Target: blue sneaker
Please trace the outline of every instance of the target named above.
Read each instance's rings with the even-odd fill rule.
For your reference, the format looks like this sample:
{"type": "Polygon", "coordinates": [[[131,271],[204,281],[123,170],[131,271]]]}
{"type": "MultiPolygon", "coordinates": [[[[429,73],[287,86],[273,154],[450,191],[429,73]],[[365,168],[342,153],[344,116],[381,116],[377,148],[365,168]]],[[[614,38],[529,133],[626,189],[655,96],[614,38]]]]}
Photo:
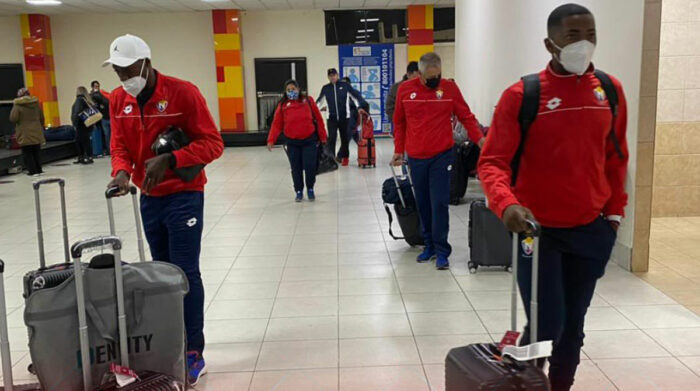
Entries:
{"type": "Polygon", "coordinates": [[[297,191],[296,193],[295,202],[302,202],[303,198],[303,192],[301,191],[297,191]]]}
{"type": "Polygon", "coordinates": [[[316,200],[315,194],[313,189],[309,189],[307,190],[308,200],[312,202],[316,200]]]}
{"type": "Polygon", "coordinates": [[[449,268],[449,261],[447,257],[446,256],[438,255],[437,258],[436,264],[436,268],[439,270],[448,270],[449,268]]]}
{"type": "Polygon", "coordinates": [[[423,263],[431,261],[432,259],[436,257],[436,254],[434,249],[427,247],[425,247],[424,251],[420,254],[417,256],[416,261],[420,263],[423,263]]]}
{"type": "Polygon", "coordinates": [[[188,382],[190,386],[195,386],[203,375],[207,374],[207,368],[204,360],[200,353],[193,351],[187,353],[188,377],[188,382]]]}

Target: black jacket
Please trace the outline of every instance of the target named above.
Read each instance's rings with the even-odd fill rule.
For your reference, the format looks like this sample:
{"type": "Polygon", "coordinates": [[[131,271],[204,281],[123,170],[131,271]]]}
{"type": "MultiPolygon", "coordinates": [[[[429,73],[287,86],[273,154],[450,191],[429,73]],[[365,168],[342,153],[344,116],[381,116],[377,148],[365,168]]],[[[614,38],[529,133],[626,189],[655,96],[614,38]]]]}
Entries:
{"type": "Polygon", "coordinates": [[[88,129],[85,125],[83,119],[80,118],[80,113],[81,113],[89,108],[88,104],[84,98],[80,96],[77,96],[75,101],[72,107],[71,117],[72,125],[75,127],[76,131],[82,131],[91,130],[92,127],[88,129]]]}
{"type": "Polygon", "coordinates": [[[353,100],[357,101],[359,107],[367,111],[369,110],[369,105],[363,98],[360,92],[354,89],[350,84],[340,81],[335,84],[329,83],[324,86],[318,96],[317,101],[319,105],[323,98],[326,100],[329,112],[329,119],[336,120],[344,120],[350,117],[350,101],[353,100]]]}
{"type": "Polygon", "coordinates": [[[103,116],[103,119],[110,120],[109,111],[109,101],[102,93],[98,91],[99,92],[92,92],[90,95],[92,99],[95,103],[97,108],[103,116]]]}

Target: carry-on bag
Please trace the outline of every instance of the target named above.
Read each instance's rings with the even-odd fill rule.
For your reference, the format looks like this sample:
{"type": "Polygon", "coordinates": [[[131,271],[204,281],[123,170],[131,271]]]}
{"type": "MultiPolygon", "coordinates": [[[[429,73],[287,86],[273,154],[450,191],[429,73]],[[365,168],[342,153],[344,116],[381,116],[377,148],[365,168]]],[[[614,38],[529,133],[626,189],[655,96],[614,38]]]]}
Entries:
{"type": "MultiPolygon", "coordinates": [[[[39,382],[44,390],[93,390],[103,385],[108,386],[111,365],[118,362],[135,370],[139,377],[149,378],[147,371],[167,375],[183,385],[186,381],[186,353],[184,317],[184,297],[188,290],[187,278],[177,266],[161,262],[141,262],[130,264],[121,264],[121,242],[116,236],[106,236],[79,242],[73,245],[71,252],[76,266],[88,251],[102,249],[108,245],[113,250],[112,267],[75,267],[75,274],[58,286],[34,292],[27,301],[24,315],[25,323],[29,329],[29,350],[39,382]]],[[[105,259],[99,255],[94,258],[105,259]]]]}
{"type": "Polygon", "coordinates": [[[374,124],[372,119],[369,115],[359,114],[360,124],[360,137],[358,141],[358,166],[363,168],[368,167],[376,167],[376,143],[374,137],[374,124]]]}
{"type": "MultiPolygon", "coordinates": [[[[508,352],[519,350],[510,346],[502,345],[514,345],[517,339],[517,303],[518,299],[517,288],[517,258],[521,243],[521,236],[513,233],[512,255],[514,259],[511,299],[511,327],[512,331],[508,333],[500,345],[492,343],[473,344],[452,349],[446,357],[445,370],[445,391],[549,391],[550,387],[548,379],[544,372],[531,361],[520,361],[508,352]]],[[[539,246],[540,226],[534,222],[528,222],[533,236],[524,238],[525,242],[532,245],[532,299],[530,304],[531,312],[530,328],[532,341],[537,342],[538,295],[539,246]]],[[[549,352],[545,349],[533,358],[540,358],[548,356],[551,352],[551,341],[543,346],[549,346],[549,352]]]]}
{"type": "Polygon", "coordinates": [[[39,268],[25,274],[23,281],[23,285],[24,291],[23,295],[26,300],[34,291],[57,286],[72,275],[72,265],[70,261],[68,238],[67,219],[65,195],[65,180],[61,178],[48,178],[33,182],[37,230],[37,236],[39,255],[39,268]],[[46,267],[46,261],[41,209],[40,190],[41,186],[58,183],[60,194],[60,203],[62,223],[62,231],[64,251],[64,262],[46,267]]]}
{"type": "MultiPolygon", "coordinates": [[[[128,371],[130,362],[129,355],[137,349],[129,347],[135,344],[130,342],[131,337],[127,336],[127,319],[125,306],[124,285],[120,252],[121,248],[121,241],[115,236],[92,239],[75,244],[71,251],[76,263],[80,263],[83,252],[93,247],[109,244],[114,251],[114,266],[116,299],[117,303],[118,338],[120,366],[128,371]]],[[[140,372],[134,372],[135,376],[130,384],[119,384],[116,379],[101,383],[98,389],[106,391],[119,389],[126,391],[133,390],[152,391],[185,390],[184,381],[179,381],[174,377],[164,374],[151,371],[140,372]]],[[[87,308],[88,302],[86,297],[83,276],[80,268],[76,268],[76,289],[79,325],[80,351],[81,363],[91,362],[91,350],[89,340],[87,319],[89,311],[87,308]]],[[[82,365],[83,379],[83,390],[88,391],[92,390],[92,370],[91,365],[82,365]]],[[[114,370],[114,366],[110,366],[110,370],[114,370]]]]}
{"type": "Polygon", "coordinates": [[[501,220],[488,208],[483,200],[475,200],[470,205],[468,231],[468,236],[470,252],[470,259],[468,266],[471,273],[475,273],[480,266],[493,267],[502,267],[509,271],[512,263],[512,255],[509,251],[510,234],[501,220]]]}
{"type": "Polygon", "coordinates": [[[392,176],[389,180],[385,181],[385,185],[390,185],[392,181],[395,186],[383,186],[383,199],[385,203],[385,210],[387,213],[389,221],[389,234],[395,240],[405,240],[411,247],[424,245],[424,240],[422,234],[422,228],[414,197],[412,181],[409,172],[399,177],[394,166],[391,166],[392,176]],[[392,228],[393,222],[393,216],[388,204],[394,204],[394,211],[403,235],[400,237],[395,235],[392,228]],[[393,202],[396,195],[399,202],[393,202]]]}
{"type": "Polygon", "coordinates": [[[30,384],[14,385],[13,381],[12,364],[8,333],[5,293],[4,280],[4,262],[0,259],[0,356],[2,360],[3,387],[0,387],[0,391],[41,391],[39,384],[35,383],[30,384]]]}
{"type": "Polygon", "coordinates": [[[318,146],[317,157],[317,175],[319,175],[337,170],[338,168],[338,164],[335,160],[334,157],[329,154],[323,146],[318,146]]]}

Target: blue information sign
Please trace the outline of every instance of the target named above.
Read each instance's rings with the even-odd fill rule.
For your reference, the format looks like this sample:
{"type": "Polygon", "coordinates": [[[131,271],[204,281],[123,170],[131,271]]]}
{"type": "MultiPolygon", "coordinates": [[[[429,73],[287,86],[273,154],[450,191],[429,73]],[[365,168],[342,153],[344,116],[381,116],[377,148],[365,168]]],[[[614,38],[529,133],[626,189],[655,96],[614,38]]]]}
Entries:
{"type": "Polygon", "coordinates": [[[367,44],[365,45],[339,45],[339,60],[341,77],[348,77],[353,87],[360,92],[370,107],[370,111],[375,127],[375,133],[391,133],[392,122],[385,111],[385,101],[391,87],[394,83],[394,44],[367,44]]]}

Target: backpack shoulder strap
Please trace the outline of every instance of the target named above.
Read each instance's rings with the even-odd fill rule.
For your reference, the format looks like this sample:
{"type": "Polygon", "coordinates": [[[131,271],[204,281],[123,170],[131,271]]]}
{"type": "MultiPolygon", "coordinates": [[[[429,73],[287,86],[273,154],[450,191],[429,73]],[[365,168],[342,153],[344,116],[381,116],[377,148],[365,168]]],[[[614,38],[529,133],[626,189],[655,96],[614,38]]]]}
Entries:
{"type": "Polygon", "coordinates": [[[519,115],[519,120],[521,127],[521,131],[526,132],[529,127],[535,119],[538,113],[539,108],[540,88],[540,82],[539,73],[525,75],[522,79],[524,87],[523,94],[523,98],[519,115]]]}
{"type": "Polygon", "coordinates": [[[625,157],[616,134],[615,125],[618,113],[619,101],[617,90],[610,77],[608,74],[601,70],[596,69],[594,72],[595,77],[599,80],[607,98],[613,115],[611,128],[609,137],[612,139],[615,149],[619,157],[622,159],[625,157]]]}
{"type": "Polygon", "coordinates": [[[603,89],[605,93],[614,116],[617,116],[619,99],[618,97],[617,90],[608,74],[600,70],[596,69],[593,73],[600,82],[603,89]]]}
{"type": "Polygon", "coordinates": [[[539,110],[540,96],[540,81],[539,72],[522,77],[523,85],[523,97],[518,118],[521,132],[520,143],[511,163],[512,177],[511,184],[515,184],[519,168],[521,157],[523,152],[528,130],[536,118],[539,110]]]}

